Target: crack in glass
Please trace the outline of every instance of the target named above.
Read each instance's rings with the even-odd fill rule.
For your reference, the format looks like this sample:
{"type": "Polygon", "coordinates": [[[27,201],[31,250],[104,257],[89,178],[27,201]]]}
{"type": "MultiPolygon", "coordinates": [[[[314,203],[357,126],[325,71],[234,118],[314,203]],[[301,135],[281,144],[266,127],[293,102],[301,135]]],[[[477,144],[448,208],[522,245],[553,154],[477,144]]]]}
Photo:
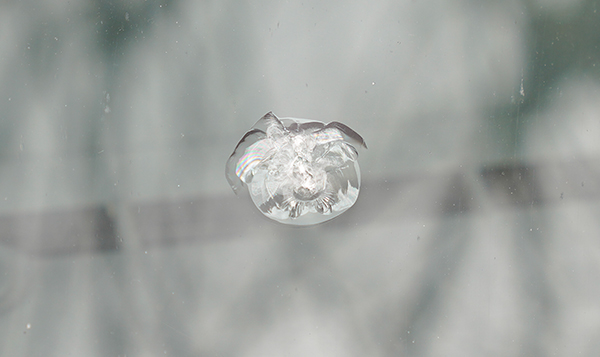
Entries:
{"type": "Polygon", "coordinates": [[[338,216],[355,204],[360,190],[360,172],[357,148],[367,148],[366,143],[360,135],[344,124],[337,122],[324,123],[319,121],[291,118],[278,118],[270,111],[265,115],[242,137],[226,164],[226,177],[234,192],[238,194],[246,185],[252,200],[258,209],[267,217],[285,224],[296,225],[311,225],[321,223],[338,216]]]}

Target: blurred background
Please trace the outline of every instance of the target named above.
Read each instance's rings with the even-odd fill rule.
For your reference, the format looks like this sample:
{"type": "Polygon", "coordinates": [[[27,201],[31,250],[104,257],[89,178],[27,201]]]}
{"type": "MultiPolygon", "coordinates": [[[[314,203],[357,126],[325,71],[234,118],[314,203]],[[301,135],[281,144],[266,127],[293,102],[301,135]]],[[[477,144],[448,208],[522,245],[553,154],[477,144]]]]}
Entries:
{"type": "Polygon", "coordinates": [[[338,1],[46,0],[8,0],[0,3],[0,356],[599,356],[600,349],[600,0],[428,1],[338,1]],[[344,122],[363,136],[370,147],[359,156],[364,183],[356,206],[332,221],[308,228],[289,227],[264,218],[246,195],[235,197],[224,176],[225,163],[241,136],[268,110],[279,116],[344,122]]]}

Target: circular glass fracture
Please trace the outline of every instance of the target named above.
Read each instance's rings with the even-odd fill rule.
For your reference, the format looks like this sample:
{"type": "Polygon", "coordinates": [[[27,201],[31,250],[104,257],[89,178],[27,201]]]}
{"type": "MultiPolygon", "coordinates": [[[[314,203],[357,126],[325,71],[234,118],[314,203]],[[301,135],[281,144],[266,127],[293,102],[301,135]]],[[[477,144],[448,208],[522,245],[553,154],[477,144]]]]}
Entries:
{"type": "Polygon", "coordinates": [[[349,208],[356,202],[360,188],[360,172],[356,147],[367,147],[362,137],[342,123],[335,122],[327,123],[302,119],[284,118],[280,119],[271,113],[266,113],[241,139],[227,163],[226,176],[233,190],[237,193],[246,185],[253,202],[265,216],[282,223],[296,225],[308,225],[320,223],[338,216],[349,208]]]}

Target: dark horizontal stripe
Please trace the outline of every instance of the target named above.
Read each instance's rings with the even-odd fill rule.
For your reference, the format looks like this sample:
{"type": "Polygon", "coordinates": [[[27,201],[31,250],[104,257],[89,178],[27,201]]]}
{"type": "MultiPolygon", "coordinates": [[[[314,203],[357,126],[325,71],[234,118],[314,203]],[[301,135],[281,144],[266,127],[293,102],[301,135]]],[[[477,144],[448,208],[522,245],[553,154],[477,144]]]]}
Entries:
{"type": "MultiPolygon", "coordinates": [[[[71,254],[118,250],[129,244],[140,249],[160,245],[164,246],[202,241],[215,242],[224,239],[233,239],[249,234],[266,234],[289,235],[291,227],[273,222],[262,216],[244,192],[239,198],[232,193],[221,197],[207,197],[175,201],[156,201],[141,203],[130,203],[120,209],[111,205],[0,215],[0,244],[36,254],[71,254]]],[[[594,161],[574,161],[561,163],[530,165],[506,165],[486,166],[469,178],[462,170],[442,175],[416,175],[401,177],[394,180],[365,180],[357,204],[338,218],[315,227],[297,228],[307,234],[372,224],[393,224],[397,220],[461,214],[477,211],[483,202],[500,208],[551,205],[574,200],[597,200],[600,196],[599,169],[594,161]]]]}

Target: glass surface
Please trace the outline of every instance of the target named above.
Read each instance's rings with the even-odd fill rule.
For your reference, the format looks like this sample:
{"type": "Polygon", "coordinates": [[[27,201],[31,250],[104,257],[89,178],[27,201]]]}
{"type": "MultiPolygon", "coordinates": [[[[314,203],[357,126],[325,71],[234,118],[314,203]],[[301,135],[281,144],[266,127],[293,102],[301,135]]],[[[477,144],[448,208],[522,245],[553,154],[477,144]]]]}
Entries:
{"type": "MultiPolygon", "coordinates": [[[[600,356],[600,166],[600,6],[597,0],[433,1],[339,1],[25,0],[0,2],[0,356],[600,356]],[[222,171],[240,137],[269,110],[284,117],[343,123],[366,139],[370,149],[360,151],[360,194],[353,206],[334,219],[311,226],[284,225],[265,216],[245,194],[236,196],[222,171]]],[[[253,177],[259,207],[274,190],[268,178],[253,177]]],[[[330,148],[354,170],[353,152],[340,142],[330,148]]],[[[307,185],[294,196],[312,202],[313,191],[307,185]]],[[[358,190],[358,165],[355,172],[342,172],[358,190]]]]}

